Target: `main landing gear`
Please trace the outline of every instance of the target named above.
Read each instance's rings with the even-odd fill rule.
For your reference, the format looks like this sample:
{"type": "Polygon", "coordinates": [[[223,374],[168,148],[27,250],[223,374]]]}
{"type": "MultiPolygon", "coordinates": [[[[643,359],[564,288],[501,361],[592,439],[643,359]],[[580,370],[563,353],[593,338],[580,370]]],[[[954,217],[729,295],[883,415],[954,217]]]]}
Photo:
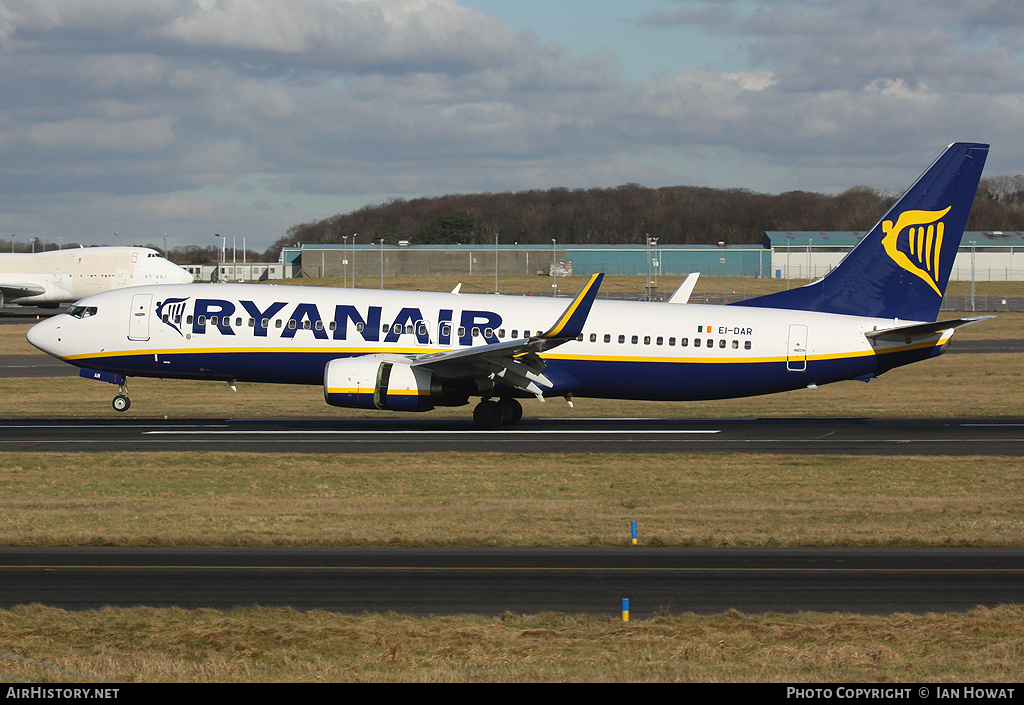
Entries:
{"type": "Polygon", "coordinates": [[[123,377],[119,385],[119,393],[112,401],[113,409],[118,412],[125,412],[131,407],[131,401],[128,395],[127,381],[123,377]]]}
{"type": "Polygon", "coordinates": [[[498,399],[484,399],[474,409],[473,416],[475,423],[482,429],[494,429],[506,425],[514,425],[521,420],[523,412],[522,406],[518,400],[509,397],[498,399]]]}

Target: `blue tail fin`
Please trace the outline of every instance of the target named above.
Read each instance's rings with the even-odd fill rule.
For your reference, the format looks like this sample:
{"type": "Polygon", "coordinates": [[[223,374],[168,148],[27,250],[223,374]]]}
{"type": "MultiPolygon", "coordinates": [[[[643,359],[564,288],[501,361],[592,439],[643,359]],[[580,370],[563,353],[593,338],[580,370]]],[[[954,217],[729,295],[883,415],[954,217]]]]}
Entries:
{"type": "Polygon", "coordinates": [[[939,157],[856,247],[826,277],[809,285],[740,302],[733,305],[789,309],[930,322],[936,319],[988,153],[988,144],[954,143],[939,157]]]}

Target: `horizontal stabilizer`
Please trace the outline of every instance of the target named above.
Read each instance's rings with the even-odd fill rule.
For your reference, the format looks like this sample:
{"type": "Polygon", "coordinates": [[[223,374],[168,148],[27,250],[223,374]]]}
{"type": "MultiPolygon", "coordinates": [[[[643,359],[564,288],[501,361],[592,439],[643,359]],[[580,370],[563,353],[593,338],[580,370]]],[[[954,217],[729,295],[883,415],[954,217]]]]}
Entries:
{"type": "Polygon", "coordinates": [[[946,330],[954,329],[984,320],[994,318],[994,316],[980,316],[938,321],[929,323],[915,324],[866,332],[865,334],[868,339],[892,342],[904,342],[909,343],[915,340],[932,337],[946,330]]]}

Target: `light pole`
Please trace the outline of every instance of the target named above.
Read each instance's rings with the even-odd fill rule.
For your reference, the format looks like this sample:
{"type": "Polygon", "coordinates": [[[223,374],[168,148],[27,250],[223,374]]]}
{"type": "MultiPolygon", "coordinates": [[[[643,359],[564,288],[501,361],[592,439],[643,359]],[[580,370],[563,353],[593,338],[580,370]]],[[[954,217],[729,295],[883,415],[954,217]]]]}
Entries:
{"type": "Polygon", "coordinates": [[[976,271],[975,263],[976,249],[976,240],[970,240],[971,248],[971,310],[976,312],[975,303],[975,293],[976,271]]]}
{"type": "Polygon", "coordinates": [[[384,238],[380,238],[380,287],[383,291],[384,287],[384,255],[383,250],[384,242],[384,238]]]}
{"type": "Polygon", "coordinates": [[[656,284],[652,278],[652,267],[653,263],[652,254],[652,247],[656,249],[658,238],[652,238],[646,234],[647,272],[646,295],[646,300],[652,301],[656,290],[656,284]]]}
{"type": "Polygon", "coordinates": [[[222,244],[219,250],[219,257],[216,272],[216,279],[218,282],[222,281],[221,276],[221,272],[226,255],[225,251],[226,247],[226,237],[215,233],[214,238],[221,238],[222,244]]]}
{"type": "Polygon", "coordinates": [[[813,279],[812,268],[812,251],[813,239],[809,239],[808,244],[807,252],[808,268],[808,277],[809,283],[813,279]]]}
{"type": "Polygon", "coordinates": [[[347,246],[348,236],[343,236],[343,287],[347,288],[348,284],[348,253],[347,246]]]}
{"type": "Polygon", "coordinates": [[[555,298],[557,293],[556,268],[556,240],[552,238],[552,260],[551,264],[552,282],[552,294],[555,298]]]}

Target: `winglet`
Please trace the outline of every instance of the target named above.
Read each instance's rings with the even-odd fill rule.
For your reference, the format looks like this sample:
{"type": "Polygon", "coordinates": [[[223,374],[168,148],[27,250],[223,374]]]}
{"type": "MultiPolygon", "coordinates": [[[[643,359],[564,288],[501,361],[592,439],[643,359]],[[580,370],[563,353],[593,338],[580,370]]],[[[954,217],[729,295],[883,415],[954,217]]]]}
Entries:
{"type": "Polygon", "coordinates": [[[668,300],[668,303],[673,303],[684,304],[688,303],[690,297],[694,289],[700,274],[699,272],[693,272],[688,275],[684,281],[668,300]]]}
{"type": "Polygon", "coordinates": [[[598,273],[593,275],[587,284],[570,304],[552,327],[547,331],[538,337],[542,339],[571,339],[577,337],[582,331],[600,287],[603,277],[603,273],[598,273]]]}

